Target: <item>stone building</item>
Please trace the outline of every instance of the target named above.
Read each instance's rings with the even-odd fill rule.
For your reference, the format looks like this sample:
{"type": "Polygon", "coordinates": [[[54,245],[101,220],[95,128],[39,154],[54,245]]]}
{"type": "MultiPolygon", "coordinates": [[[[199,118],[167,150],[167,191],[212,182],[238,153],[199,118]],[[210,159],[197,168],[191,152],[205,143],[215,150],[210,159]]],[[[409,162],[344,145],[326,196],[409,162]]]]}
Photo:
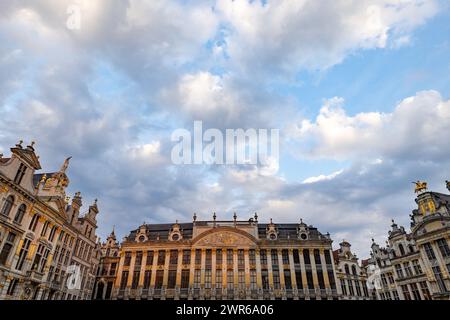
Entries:
{"type": "Polygon", "coordinates": [[[334,251],[333,250],[333,255],[336,267],[337,284],[340,288],[342,294],[340,298],[346,300],[369,300],[369,295],[367,285],[367,274],[365,268],[359,265],[358,258],[351,250],[351,244],[345,240],[340,243],[340,248],[334,251]]]}
{"type": "Polygon", "coordinates": [[[0,155],[0,299],[87,299],[91,297],[100,253],[95,233],[97,226],[96,217],[99,212],[96,202],[89,207],[87,213],[81,215],[82,200],[79,192],[69,201],[65,191],[69,184],[69,179],[66,173],[70,158],[65,160],[59,171],[48,173],[37,173],[41,168],[39,157],[35,154],[34,143],[24,148],[21,141],[11,149],[11,155],[8,159],[0,155]]]}
{"type": "MultiPolygon", "coordinates": [[[[105,270],[97,277],[96,290],[103,293],[95,296],[99,298],[129,299],[337,299],[340,293],[336,285],[336,277],[330,236],[319,232],[316,228],[303,222],[290,224],[260,223],[256,214],[248,220],[242,221],[237,220],[236,213],[232,221],[217,221],[215,213],[211,221],[198,221],[195,214],[191,223],[158,224],[144,224],[129,234],[121,244],[118,257],[110,250],[108,258],[102,259],[105,270]],[[111,296],[106,294],[110,276],[116,275],[111,296]]],[[[102,250],[111,249],[117,250],[117,243],[111,235],[102,250]]]]}
{"type": "MultiPolygon", "coordinates": [[[[423,182],[416,182],[416,192],[417,196],[416,201],[418,208],[413,211],[411,216],[411,232],[407,233],[403,227],[399,227],[394,221],[388,234],[388,240],[385,247],[381,247],[373,241],[372,245],[371,256],[369,260],[368,273],[369,277],[379,281],[372,290],[377,299],[386,300],[415,300],[450,299],[450,251],[449,247],[450,233],[450,195],[427,191],[427,185],[423,182]]],[[[450,186],[446,181],[449,191],[450,186]]]]}

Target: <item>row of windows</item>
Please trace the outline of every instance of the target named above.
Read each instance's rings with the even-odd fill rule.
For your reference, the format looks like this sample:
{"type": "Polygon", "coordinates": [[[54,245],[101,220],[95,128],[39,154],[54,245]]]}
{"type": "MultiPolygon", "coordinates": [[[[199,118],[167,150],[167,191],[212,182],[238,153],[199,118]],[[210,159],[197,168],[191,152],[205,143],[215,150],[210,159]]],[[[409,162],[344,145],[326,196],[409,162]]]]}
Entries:
{"type": "MultiPolygon", "coordinates": [[[[180,287],[183,289],[189,288],[190,272],[189,268],[181,270],[180,287]]],[[[177,270],[168,270],[168,274],[167,289],[174,289],[176,285],[177,270]]],[[[165,270],[156,270],[154,289],[159,289],[163,287],[164,274],[165,270]]],[[[294,284],[290,270],[283,270],[285,289],[293,289],[294,284]]],[[[233,289],[235,286],[234,270],[226,270],[226,285],[228,289],[233,289]]],[[[280,270],[272,270],[273,289],[281,289],[280,270]]],[[[207,268],[204,272],[204,287],[207,289],[212,287],[212,270],[207,268]]],[[[269,290],[269,274],[267,269],[263,269],[261,273],[262,286],[264,290],[269,290]]],[[[193,288],[200,288],[201,282],[201,269],[195,269],[193,276],[193,288]]],[[[132,273],[131,288],[134,289],[138,288],[141,272],[140,270],[136,270],[132,273]]],[[[257,274],[255,269],[251,269],[249,274],[250,282],[250,289],[257,289],[257,274]]],[[[245,288],[245,271],[239,270],[237,274],[237,287],[242,289],[245,288]]],[[[217,269],[215,275],[215,280],[216,288],[221,289],[223,282],[223,270],[217,269]]],[[[144,290],[149,288],[152,275],[152,270],[146,270],[144,273],[143,286],[144,290]]],[[[306,285],[305,289],[314,289],[313,275],[312,271],[306,271],[306,285]]],[[[126,270],[122,272],[120,287],[122,290],[126,288],[128,283],[130,272],[126,270]]],[[[304,288],[301,270],[295,270],[295,282],[298,288],[304,288]]],[[[323,271],[318,270],[317,273],[318,284],[320,289],[326,289],[323,271]]],[[[327,275],[328,277],[331,289],[336,289],[333,271],[328,271],[327,275]]]]}
{"type": "MultiPolygon", "coordinates": [[[[436,243],[442,256],[442,257],[447,258],[445,257],[450,257],[450,249],[448,245],[447,240],[443,238],[436,240],[436,243]]],[[[425,252],[429,260],[432,261],[436,259],[436,256],[431,243],[426,243],[422,246],[424,246],[425,252]]]]}
{"type": "MultiPolygon", "coordinates": [[[[260,251],[260,261],[262,265],[268,265],[268,260],[267,255],[269,250],[271,257],[272,266],[278,266],[279,262],[278,250],[274,249],[270,250],[262,249],[260,251]]],[[[169,266],[175,266],[178,262],[178,250],[169,250],[169,266]]],[[[237,263],[239,268],[243,268],[245,264],[245,253],[243,249],[239,249],[237,252],[237,263]]],[[[192,252],[191,250],[183,250],[181,254],[182,256],[182,264],[186,265],[190,264],[192,252]]],[[[157,265],[161,266],[165,265],[166,257],[166,250],[158,250],[157,265]]],[[[234,251],[231,249],[226,249],[226,259],[227,265],[234,265],[234,251]]],[[[281,256],[282,264],[286,265],[290,264],[289,257],[289,252],[286,248],[281,251],[281,256]]],[[[256,251],[253,249],[249,249],[248,253],[249,265],[256,265],[256,251]]],[[[212,266],[212,250],[208,248],[205,252],[205,266],[212,266]]],[[[202,253],[201,249],[196,249],[194,253],[194,263],[197,265],[201,265],[202,253]]],[[[317,266],[321,266],[322,263],[319,249],[314,249],[313,252],[314,261],[317,266]]],[[[293,263],[299,265],[301,260],[299,249],[293,249],[293,263]]],[[[302,254],[304,263],[307,265],[311,264],[310,254],[308,249],[304,249],[302,254]]],[[[135,266],[142,266],[143,251],[136,251],[135,266]]],[[[222,249],[216,249],[216,264],[223,264],[223,253],[222,249]]],[[[132,253],[129,251],[125,252],[124,263],[125,266],[130,266],[132,257],[132,253]]],[[[154,258],[154,251],[147,251],[146,265],[152,265],[154,258]]],[[[325,261],[327,265],[332,265],[330,250],[324,250],[325,261]]],[[[356,268],[354,272],[356,273],[356,268]]]]}
{"type": "Polygon", "coordinates": [[[405,277],[411,277],[415,275],[419,275],[423,274],[423,272],[419,262],[420,261],[416,259],[412,261],[412,269],[410,262],[405,262],[402,264],[396,264],[395,267],[396,272],[399,279],[401,279],[405,277]],[[414,274],[413,271],[412,271],[414,268],[414,274]]]}
{"type": "Polygon", "coordinates": [[[350,279],[344,280],[346,279],[341,279],[340,282],[341,287],[342,291],[342,294],[346,296],[352,296],[367,297],[369,296],[366,281],[360,281],[356,280],[354,281],[350,279]]]}
{"type": "MultiPolygon", "coordinates": [[[[10,214],[14,205],[15,200],[14,196],[11,195],[7,197],[0,213],[4,216],[8,217],[10,214]]],[[[18,224],[21,224],[22,221],[26,211],[27,207],[25,204],[21,204],[17,210],[15,215],[13,221],[18,224]]]]}

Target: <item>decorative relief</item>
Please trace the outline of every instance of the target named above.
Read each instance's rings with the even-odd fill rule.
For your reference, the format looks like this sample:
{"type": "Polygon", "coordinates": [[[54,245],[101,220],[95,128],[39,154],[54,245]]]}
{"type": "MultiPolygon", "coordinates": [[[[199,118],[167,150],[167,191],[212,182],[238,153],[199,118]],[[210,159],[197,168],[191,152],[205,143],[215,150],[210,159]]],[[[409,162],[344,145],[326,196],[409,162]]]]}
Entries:
{"type": "Polygon", "coordinates": [[[198,245],[213,246],[245,246],[254,245],[253,241],[252,241],[244,236],[232,232],[226,231],[219,231],[208,235],[201,239],[197,243],[198,245]]]}

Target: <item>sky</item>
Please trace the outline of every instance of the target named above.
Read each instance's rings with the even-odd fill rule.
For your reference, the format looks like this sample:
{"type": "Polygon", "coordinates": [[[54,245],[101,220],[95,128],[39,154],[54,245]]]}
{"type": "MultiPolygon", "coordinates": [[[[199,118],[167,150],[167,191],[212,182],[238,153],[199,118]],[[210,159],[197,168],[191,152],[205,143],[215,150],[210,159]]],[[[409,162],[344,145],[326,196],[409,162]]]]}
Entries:
{"type": "Polygon", "coordinates": [[[259,221],[299,222],[301,218],[324,233],[330,232],[336,249],[343,238],[349,241],[360,258],[368,257],[372,237],[383,246],[392,219],[409,229],[411,211],[415,206],[412,181],[425,180],[433,191],[446,192],[444,181],[450,178],[450,145],[447,138],[450,122],[450,6],[449,1],[429,0],[255,1],[239,0],[231,1],[45,0],[0,2],[0,152],[8,157],[10,148],[19,140],[34,141],[44,171],[51,172],[59,168],[66,157],[71,156],[68,195],[81,191],[86,210],[95,198],[99,198],[98,235],[104,240],[114,227],[119,239],[143,223],[190,222],[195,211],[200,219],[211,219],[214,211],[219,219],[232,219],[233,212],[245,221],[258,211],[259,221]],[[202,121],[204,129],[275,128],[280,130],[280,159],[277,170],[256,165],[174,165],[171,160],[171,133],[180,127],[191,130],[195,120],[202,121]]]}

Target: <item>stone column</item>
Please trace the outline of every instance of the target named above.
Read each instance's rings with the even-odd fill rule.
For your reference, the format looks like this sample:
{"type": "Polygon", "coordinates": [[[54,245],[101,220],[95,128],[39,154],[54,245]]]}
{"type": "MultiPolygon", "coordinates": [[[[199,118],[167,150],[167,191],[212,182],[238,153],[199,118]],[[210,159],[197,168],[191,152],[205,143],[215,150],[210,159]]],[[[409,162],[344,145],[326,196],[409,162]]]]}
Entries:
{"type": "Polygon", "coordinates": [[[305,263],[304,259],[303,252],[304,249],[299,249],[300,266],[302,279],[303,287],[303,291],[305,294],[305,295],[309,296],[309,291],[307,279],[306,274],[306,270],[305,263]],[[306,294],[305,292],[306,290],[306,294]]]}
{"type": "Polygon", "coordinates": [[[163,288],[165,289],[167,288],[168,280],[169,265],[170,259],[170,250],[165,250],[165,262],[164,266],[163,281],[163,288]]]}
{"type": "Polygon", "coordinates": [[[181,288],[181,280],[182,266],[183,250],[181,249],[179,250],[178,251],[177,267],[176,284],[176,288],[181,288]]]}
{"type": "Polygon", "coordinates": [[[132,281],[134,277],[134,269],[135,263],[136,253],[134,250],[131,254],[131,262],[129,268],[129,275],[127,283],[127,287],[131,287],[132,281]]]}
{"type": "Polygon", "coordinates": [[[261,277],[262,270],[260,256],[260,250],[258,249],[255,250],[256,264],[257,281],[257,285],[258,289],[262,289],[262,275],[261,277]]]}

